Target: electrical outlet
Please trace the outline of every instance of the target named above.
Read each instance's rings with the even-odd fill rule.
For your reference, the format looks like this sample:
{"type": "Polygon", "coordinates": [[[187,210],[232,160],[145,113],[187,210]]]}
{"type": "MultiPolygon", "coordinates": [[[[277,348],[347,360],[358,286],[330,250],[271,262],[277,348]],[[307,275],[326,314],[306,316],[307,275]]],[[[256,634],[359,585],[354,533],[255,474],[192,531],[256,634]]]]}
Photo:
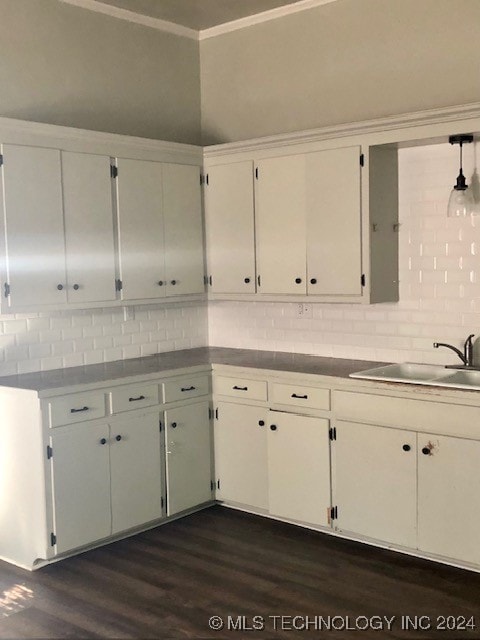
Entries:
{"type": "Polygon", "coordinates": [[[131,306],[125,306],[123,308],[124,322],[136,320],[135,319],[135,307],[131,306]]]}
{"type": "Polygon", "coordinates": [[[299,318],[312,318],[312,308],[311,304],[307,303],[298,303],[296,309],[296,317],[299,318]]]}

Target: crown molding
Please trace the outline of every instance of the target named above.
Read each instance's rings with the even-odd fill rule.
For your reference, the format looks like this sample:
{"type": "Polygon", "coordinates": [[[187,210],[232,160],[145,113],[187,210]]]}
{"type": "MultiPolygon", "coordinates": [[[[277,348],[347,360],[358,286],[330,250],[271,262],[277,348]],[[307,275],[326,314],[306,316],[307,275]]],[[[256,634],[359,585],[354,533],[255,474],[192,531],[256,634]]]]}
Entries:
{"type": "Polygon", "coordinates": [[[53,139],[66,142],[99,145],[110,147],[114,145],[117,148],[134,149],[145,152],[164,153],[174,154],[180,157],[202,157],[202,146],[165,141],[113,133],[102,132],[64,126],[0,117],[0,137],[4,143],[18,136],[22,136],[38,144],[50,144],[53,139]]]}
{"type": "Polygon", "coordinates": [[[59,0],[64,3],[81,8],[86,9],[112,17],[173,34],[179,36],[186,37],[198,41],[199,39],[199,31],[167,21],[151,17],[128,10],[105,4],[98,0],[59,0]]]}
{"type": "Polygon", "coordinates": [[[112,17],[173,34],[199,41],[283,17],[337,1],[338,0],[302,0],[280,7],[218,25],[210,28],[199,31],[167,21],[137,13],[132,11],[105,4],[100,0],[59,0],[60,2],[106,15],[112,17]]]}
{"type": "Polygon", "coordinates": [[[439,125],[463,121],[476,120],[473,126],[480,126],[480,102],[408,113],[371,120],[347,123],[297,132],[269,136],[241,141],[207,146],[204,147],[204,157],[209,158],[232,154],[287,146],[342,138],[392,132],[390,137],[392,142],[396,141],[395,131],[404,130],[410,130],[431,125],[439,125]]]}
{"type": "Polygon", "coordinates": [[[266,11],[222,24],[206,29],[199,31],[199,37],[200,41],[245,28],[280,18],[337,1],[338,0],[301,0],[294,3],[266,11]]]}

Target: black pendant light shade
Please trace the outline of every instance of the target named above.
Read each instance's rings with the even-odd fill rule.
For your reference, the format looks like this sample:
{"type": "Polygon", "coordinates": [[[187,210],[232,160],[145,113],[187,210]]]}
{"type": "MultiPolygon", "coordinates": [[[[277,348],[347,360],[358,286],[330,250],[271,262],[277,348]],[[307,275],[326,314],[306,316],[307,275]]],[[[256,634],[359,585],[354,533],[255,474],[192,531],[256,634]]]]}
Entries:
{"type": "Polygon", "coordinates": [[[460,148],[460,165],[458,177],[450,195],[447,212],[448,217],[464,217],[468,215],[472,212],[473,204],[473,199],[471,191],[468,186],[463,172],[462,161],[462,149],[464,144],[473,142],[473,135],[469,134],[450,135],[449,140],[450,144],[458,144],[460,148]]]}

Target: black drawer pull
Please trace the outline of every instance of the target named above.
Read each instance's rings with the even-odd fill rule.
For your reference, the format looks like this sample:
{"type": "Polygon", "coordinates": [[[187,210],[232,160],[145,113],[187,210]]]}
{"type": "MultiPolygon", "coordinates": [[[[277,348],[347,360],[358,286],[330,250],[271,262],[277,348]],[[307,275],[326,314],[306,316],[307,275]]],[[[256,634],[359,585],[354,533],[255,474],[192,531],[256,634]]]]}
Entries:
{"type": "Polygon", "coordinates": [[[261,427],[265,425],[265,421],[263,420],[259,420],[258,424],[260,425],[258,426],[262,426],[261,427]]]}
{"type": "Polygon", "coordinates": [[[295,279],[295,283],[298,284],[300,284],[302,281],[302,279],[298,277],[295,279]]]}
{"type": "Polygon", "coordinates": [[[295,393],[291,395],[292,398],[301,399],[308,399],[308,395],[300,395],[295,393]]]}
{"type": "Polygon", "coordinates": [[[80,289],[80,285],[76,284],[74,284],[73,287],[74,290],[76,291],[80,289]]]}
{"type": "Polygon", "coordinates": [[[131,397],[129,398],[129,402],[140,401],[145,399],[145,396],[143,395],[141,395],[137,397],[131,397]]]}
{"type": "Polygon", "coordinates": [[[88,406],[84,406],[84,407],[78,409],[72,408],[70,411],[72,414],[75,413],[87,411],[89,410],[89,408],[88,406]]]}
{"type": "Polygon", "coordinates": [[[176,422],[172,422],[171,425],[172,428],[176,428],[177,427],[177,423],[176,422]]]}
{"type": "Polygon", "coordinates": [[[411,450],[411,446],[408,444],[404,444],[403,447],[402,447],[405,452],[407,452],[411,450]]]}
{"type": "Polygon", "coordinates": [[[247,284],[251,282],[249,281],[251,281],[249,277],[245,277],[247,278],[244,278],[244,282],[247,284]]]}
{"type": "Polygon", "coordinates": [[[233,385],[233,390],[248,391],[248,387],[240,387],[236,385],[234,387],[233,385]]]}
{"type": "Polygon", "coordinates": [[[186,392],[191,391],[197,389],[193,386],[191,386],[187,388],[181,388],[181,392],[186,392]]]}
{"type": "Polygon", "coordinates": [[[57,286],[57,290],[62,291],[64,288],[65,287],[61,284],[58,284],[57,286]]]}
{"type": "Polygon", "coordinates": [[[273,424],[271,425],[270,426],[271,431],[275,431],[277,430],[277,426],[273,424]]]}
{"type": "Polygon", "coordinates": [[[425,455],[431,455],[431,451],[430,447],[423,447],[422,449],[422,453],[425,455]]]}
{"type": "Polygon", "coordinates": [[[115,441],[120,441],[122,440],[122,436],[121,435],[117,435],[115,439],[117,440],[115,441]]]}
{"type": "Polygon", "coordinates": [[[105,445],[107,442],[106,438],[102,438],[100,441],[101,446],[102,445],[105,445]]]}

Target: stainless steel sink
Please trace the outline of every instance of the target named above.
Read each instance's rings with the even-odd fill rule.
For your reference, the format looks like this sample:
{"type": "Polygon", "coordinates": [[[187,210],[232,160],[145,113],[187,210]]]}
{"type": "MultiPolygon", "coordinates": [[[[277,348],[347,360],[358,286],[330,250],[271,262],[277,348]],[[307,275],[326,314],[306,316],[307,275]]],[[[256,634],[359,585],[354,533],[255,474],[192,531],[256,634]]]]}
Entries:
{"type": "Polygon", "coordinates": [[[427,385],[431,385],[454,388],[476,390],[480,390],[480,371],[472,370],[458,370],[446,369],[444,366],[412,363],[403,363],[399,364],[393,364],[358,372],[349,375],[354,378],[427,385]]]}

